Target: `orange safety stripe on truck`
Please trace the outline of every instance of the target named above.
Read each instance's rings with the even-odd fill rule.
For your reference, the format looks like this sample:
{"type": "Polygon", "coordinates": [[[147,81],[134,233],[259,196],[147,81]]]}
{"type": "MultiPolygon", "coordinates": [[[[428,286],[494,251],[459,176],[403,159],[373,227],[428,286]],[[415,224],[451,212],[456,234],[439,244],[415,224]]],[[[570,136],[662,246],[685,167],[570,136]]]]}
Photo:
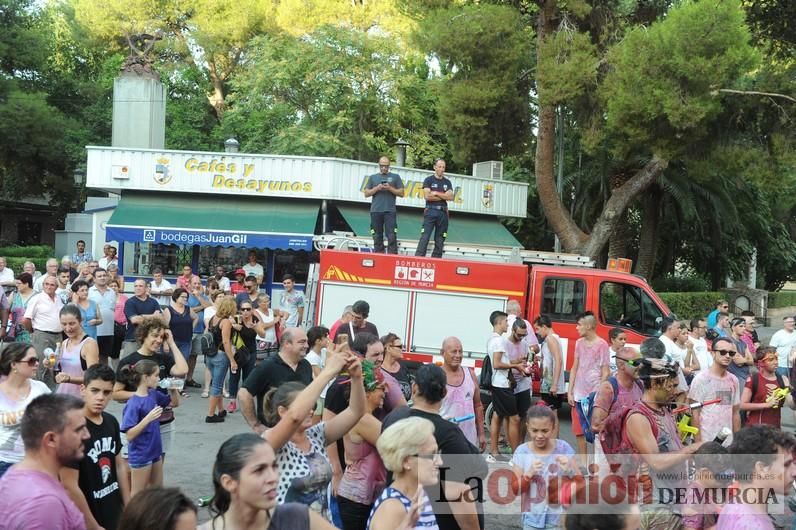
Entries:
{"type": "Polygon", "coordinates": [[[514,291],[494,289],[481,288],[460,286],[437,284],[436,288],[453,291],[468,292],[482,294],[492,294],[510,296],[521,297],[525,294],[521,291],[514,291]]]}

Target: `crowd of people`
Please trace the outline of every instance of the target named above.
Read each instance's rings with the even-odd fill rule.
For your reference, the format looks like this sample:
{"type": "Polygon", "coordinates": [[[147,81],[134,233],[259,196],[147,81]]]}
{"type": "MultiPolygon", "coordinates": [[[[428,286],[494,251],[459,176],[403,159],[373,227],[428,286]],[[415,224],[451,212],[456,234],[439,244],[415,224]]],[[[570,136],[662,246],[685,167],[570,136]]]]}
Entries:
{"type": "MultiPolygon", "coordinates": [[[[196,529],[198,508],[178,490],[163,487],[177,431],[175,411],[193,388],[207,399],[206,424],[223,423],[229,414],[241,413],[252,432],[231,436],[218,450],[212,472],[213,493],[205,529],[483,529],[492,515],[479,488],[496,468],[510,471],[512,491],[526,500],[538,481],[558,481],[557,498],[540,497],[520,504],[516,514],[524,529],[766,529],[794,527],[790,510],[770,514],[771,497],[695,510],[699,502],[671,502],[662,494],[681,485],[692,497],[704,488],[729,487],[740,493],[770,490],[782,505],[792,491],[794,438],[780,429],[782,409],[793,408],[788,369],[796,356],[796,333],[792,316],[764,347],[753,330],[754,314],[730,318],[723,300],[712,315],[685,323],[666,317],[658,336],[631,347],[621,327],[599,337],[595,315],[580,314],[571,363],[567,366],[566,348],[549,315],[526,321],[516,300],[484,317],[487,354],[478,370],[466,365],[462,342],[454,334],[440,339],[441,363],[416,366],[403,359],[405,345],[396,333],[379,334],[366,300],[353,301],[335,322],[304,328],[304,299],[291,275],[285,276],[278,310],[259,289],[263,269],[238,269],[231,283],[221,269],[204,281],[187,265],[173,286],[155,269],[153,281],[137,278],[128,297],[117,269],[86,266],[74,276],[56,265],[43,274],[38,293],[32,272],[18,274],[12,299],[1,304],[12,317],[0,362],[0,528],[196,529]],[[622,459],[623,472],[652,481],[647,497],[616,507],[593,502],[588,514],[576,506],[581,490],[622,459]],[[119,418],[105,411],[112,399],[125,405],[119,418]],[[559,406],[571,410],[571,424],[559,422],[559,406]],[[576,448],[565,441],[561,431],[571,427],[576,448]],[[485,412],[484,397],[491,398],[491,418],[485,412]],[[206,368],[196,374],[200,355],[206,368]]],[[[93,263],[84,250],[71,260],[93,263]]]]}

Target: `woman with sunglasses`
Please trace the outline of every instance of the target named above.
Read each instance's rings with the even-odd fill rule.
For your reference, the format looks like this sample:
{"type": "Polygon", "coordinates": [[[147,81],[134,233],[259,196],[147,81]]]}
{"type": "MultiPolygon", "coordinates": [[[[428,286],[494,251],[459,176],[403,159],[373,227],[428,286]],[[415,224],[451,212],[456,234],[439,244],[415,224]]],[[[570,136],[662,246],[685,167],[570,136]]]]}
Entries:
{"type": "Polygon", "coordinates": [[[381,494],[373,505],[367,524],[367,530],[420,529],[434,530],[439,528],[427,494],[423,488],[439,484],[439,468],[444,462],[435,438],[435,426],[430,420],[418,417],[409,417],[396,422],[383,431],[377,442],[377,448],[386,468],[393,473],[393,481],[381,494]]]}
{"type": "Polygon", "coordinates": [[[384,372],[386,385],[388,390],[386,399],[388,404],[387,408],[391,410],[404,405],[411,397],[411,381],[409,373],[405,365],[401,362],[403,359],[403,344],[401,339],[394,333],[389,333],[380,339],[384,347],[384,360],[380,368],[384,372]]]}
{"type": "Polygon", "coordinates": [[[24,455],[24,445],[21,437],[20,424],[26,407],[32,400],[41,395],[50,393],[49,387],[42,382],[34,379],[37,373],[38,361],[37,353],[30,343],[15,342],[7,345],[0,354],[0,376],[6,377],[0,384],[0,451],[0,478],[14,464],[20,462],[24,455]]]}
{"type": "Polygon", "coordinates": [[[239,365],[238,370],[230,373],[229,386],[229,392],[231,400],[227,408],[228,413],[234,413],[237,409],[236,397],[241,379],[245,380],[254,368],[256,363],[256,340],[258,336],[265,334],[265,326],[255,314],[253,305],[251,301],[245,301],[240,304],[239,313],[235,318],[232,326],[233,330],[233,343],[239,343],[236,347],[236,359],[239,365]]]}

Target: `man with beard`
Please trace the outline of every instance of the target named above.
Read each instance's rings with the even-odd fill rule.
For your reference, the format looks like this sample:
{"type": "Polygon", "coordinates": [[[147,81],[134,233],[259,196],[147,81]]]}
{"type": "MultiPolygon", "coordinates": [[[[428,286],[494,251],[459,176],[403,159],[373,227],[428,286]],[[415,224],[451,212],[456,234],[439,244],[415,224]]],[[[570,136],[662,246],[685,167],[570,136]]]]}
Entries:
{"type": "Polygon", "coordinates": [[[116,379],[113,369],[108,366],[97,364],[86,369],[80,391],[85,401],[83,412],[90,437],[85,443],[85,454],[82,460],[65,467],[60,472],[61,481],[70,497],[83,514],[89,530],[96,529],[115,530],[124,505],[129,499],[129,491],[127,481],[118,479],[118,471],[127,466],[121,454],[122,448],[119,423],[114,416],[104,411],[110,401],[116,379]]]}
{"type": "Polygon", "coordinates": [[[25,446],[25,455],[22,461],[11,468],[0,480],[0,511],[3,515],[3,528],[24,528],[30,530],[60,529],[65,530],[78,530],[86,528],[84,516],[69,497],[58,479],[62,468],[80,461],[84,455],[84,442],[89,436],[83,411],[84,402],[80,399],[67,394],[46,394],[36,398],[27,406],[21,424],[21,437],[25,446]]]}

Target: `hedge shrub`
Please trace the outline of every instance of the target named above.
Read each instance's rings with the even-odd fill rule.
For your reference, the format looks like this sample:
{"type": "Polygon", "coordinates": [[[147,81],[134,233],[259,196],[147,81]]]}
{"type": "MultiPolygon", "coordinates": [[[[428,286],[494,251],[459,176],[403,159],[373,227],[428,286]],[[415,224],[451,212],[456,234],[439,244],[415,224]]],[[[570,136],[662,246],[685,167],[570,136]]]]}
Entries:
{"type": "Polygon", "coordinates": [[[6,258],[6,265],[14,271],[15,276],[23,272],[23,266],[26,261],[30,261],[34,263],[37,271],[44,271],[46,267],[46,260],[52,257],[55,257],[53,248],[45,245],[39,245],[37,246],[14,246],[0,247],[0,255],[6,258]]]}
{"type": "Polygon", "coordinates": [[[12,246],[0,247],[0,256],[8,257],[19,257],[28,260],[31,258],[42,258],[47,259],[54,256],[54,250],[52,247],[45,245],[35,245],[31,246],[12,246]]]}
{"type": "Polygon", "coordinates": [[[779,291],[777,292],[769,292],[768,297],[768,307],[773,308],[782,308],[792,306],[796,306],[796,291],[779,291]]]}
{"type": "Polygon", "coordinates": [[[703,292],[680,292],[658,293],[662,300],[664,301],[671,311],[675,313],[679,319],[688,320],[699,317],[704,317],[714,309],[716,301],[727,296],[720,292],[703,292]]]}

